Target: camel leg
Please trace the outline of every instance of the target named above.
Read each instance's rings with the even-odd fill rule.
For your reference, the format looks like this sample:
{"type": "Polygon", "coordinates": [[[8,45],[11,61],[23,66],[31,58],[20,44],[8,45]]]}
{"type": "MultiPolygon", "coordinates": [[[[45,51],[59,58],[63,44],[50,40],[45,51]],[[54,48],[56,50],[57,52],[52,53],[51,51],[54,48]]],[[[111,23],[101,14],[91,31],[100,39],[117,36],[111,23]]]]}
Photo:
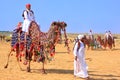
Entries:
{"type": "Polygon", "coordinates": [[[115,47],[115,43],[113,43],[113,47],[115,47]]]}
{"type": "Polygon", "coordinates": [[[28,47],[27,44],[27,33],[25,32],[24,38],[25,42],[24,40],[25,44],[24,49],[24,63],[22,64],[27,65],[27,72],[30,72],[30,64],[29,55],[27,47],[28,47]]]}
{"type": "Polygon", "coordinates": [[[30,66],[31,58],[31,54],[32,53],[28,52],[28,61],[27,72],[31,72],[30,66]]]}
{"type": "Polygon", "coordinates": [[[104,44],[104,48],[106,51],[107,43],[108,42],[105,42],[104,44]]]}
{"type": "Polygon", "coordinates": [[[44,68],[44,64],[45,64],[43,60],[42,65],[42,74],[46,74],[46,72],[44,68]]]}
{"type": "Polygon", "coordinates": [[[20,65],[18,56],[17,58],[17,60],[20,70],[22,71],[23,70],[20,65]]]}
{"type": "Polygon", "coordinates": [[[45,56],[44,54],[42,61],[42,73],[45,74],[46,74],[45,67],[44,69],[45,61],[45,56]]]}
{"type": "MultiPolygon", "coordinates": [[[[3,67],[6,68],[7,68],[9,63],[9,59],[12,52],[12,49],[8,55],[8,57],[7,64],[3,67]]],[[[17,61],[20,68],[22,71],[22,69],[19,63],[19,58],[17,58],[17,61]]]]}
{"type": "Polygon", "coordinates": [[[115,43],[114,39],[112,43],[113,47],[115,47],[115,43]]]}
{"type": "Polygon", "coordinates": [[[16,55],[17,59],[17,60],[20,70],[23,70],[21,67],[19,62],[21,61],[20,51],[21,53],[20,48],[20,42],[19,44],[15,44],[17,45],[16,48],[16,53],[17,57],[16,55]]]}
{"type": "Polygon", "coordinates": [[[27,72],[31,72],[30,65],[30,60],[28,61],[27,72]]]}
{"type": "Polygon", "coordinates": [[[32,71],[30,69],[30,65],[31,59],[30,61],[30,56],[29,52],[26,52],[27,56],[26,54],[25,62],[26,64],[24,65],[27,65],[27,72],[28,72],[32,71]]]}
{"type": "Polygon", "coordinates": [[[112,44],[109,44],[109,48],[112,49],[112,44]]]}
{"type": "Polygon", "coordinates": [[[19,67],[22,72],[23,69],[21,67],[19,61],[20,63],[21,59],[19,48],[17,48],[16,52],[17,56],[17,60],[19,67]]]}
{"type": "Polygon", "coordinates": [[[89,50],[90,46],[88,43],[88,47],[87,50],[89,50]]]}
{"type": "Polygon", "coordinates": [[[8,57],[6,65],[3,67],[5,68],[9,67],[8,66],[10,56],[12,52],[12,49],[8,55],[8,57]]]}

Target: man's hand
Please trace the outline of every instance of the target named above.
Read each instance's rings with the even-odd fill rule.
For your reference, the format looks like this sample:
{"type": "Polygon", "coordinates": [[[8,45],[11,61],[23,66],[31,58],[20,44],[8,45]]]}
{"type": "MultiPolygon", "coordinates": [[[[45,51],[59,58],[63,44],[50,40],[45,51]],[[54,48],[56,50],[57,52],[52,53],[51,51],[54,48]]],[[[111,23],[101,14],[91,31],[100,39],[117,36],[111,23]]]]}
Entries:
{"type": "Polygon", "coordinates": [[[75,60],[77,61],[77,56],[75,56],[75,60]]]}

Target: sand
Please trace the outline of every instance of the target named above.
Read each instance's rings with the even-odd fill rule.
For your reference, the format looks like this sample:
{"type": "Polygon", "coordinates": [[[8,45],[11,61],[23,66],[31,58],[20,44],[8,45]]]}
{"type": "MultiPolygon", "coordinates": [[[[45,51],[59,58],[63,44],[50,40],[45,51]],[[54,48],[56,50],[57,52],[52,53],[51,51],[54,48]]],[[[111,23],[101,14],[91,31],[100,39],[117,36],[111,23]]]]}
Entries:
{"type": "MultiPolygon", "coordinates": [[[[20,62],[21,65],[23,69],[23,71],[21,71],[19,67],[14,52],[13,54],[10,58],[10,60],[9,65],[7,69],[4,68],[5,65],[7,60],[7,56],[10,51],[10,44],[11,43],[2,41],[1,43],[0,41],[0,80],[83,80],[85,79],[78,78],[74,78],[73,71],[73,61],[74,59],[72,51],[73,45],[73,43],[70,43],[70,47],[71,51],[69,55],[67,52],[66,47],[64,47],[64,44],[58,44],[56,48],[56,51],[55,60],[50,62],[51,63],[47,62],[45,65],[45,67],[47,74],[42,74],[40,70],[42,68],[42,64],[40,63],[35,62],[31,62],[31,72],[26,72],[26,66],[22,64],[24,63],[22,62],[20,62]]],[[[120,80],[120,40],[116,40],[116,47],[111,50],[107,49],[105,50],[101,49],[93,50],[87,50],[86,48],[86,61],[88,65],[89,69],[88,70],[89,75],[91,80],[120,80]]]]}

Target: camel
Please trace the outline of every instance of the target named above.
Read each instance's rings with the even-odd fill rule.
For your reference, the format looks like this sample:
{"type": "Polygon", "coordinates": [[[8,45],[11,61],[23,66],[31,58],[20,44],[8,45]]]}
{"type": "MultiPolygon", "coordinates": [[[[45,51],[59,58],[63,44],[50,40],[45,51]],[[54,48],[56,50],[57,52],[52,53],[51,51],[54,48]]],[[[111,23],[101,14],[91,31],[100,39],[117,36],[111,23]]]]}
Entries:
{"type": "MultiPolygon", "coordinates": [[[[65,32],[64,33],[65,40],[67,40],[68,39],[66,33],[66,28],[67,24],[64,22],[58,22],[54,21],[51,25],[47,33],[41,31],[38,24],[36,22],[32,21],[30,24],[28,33],[30,34],[28,35],[26,35],[26,33],[20,30],[17,33],[16,31],[17,35],[17,39],[15,44],[11,46],[13,47],[12,48],[9,54],[8,55],[8,59],[6,64],[4,68],[7,68],[8,67],[10,55],[11,55],[14,50],[16,53],[17,60],[21,70],[23,69],[21,67],[19,63],[21,60],[22,62],[21,57],[25,57],[25,63],[23,64],[27,65],[27,72],[30,72],[31,71],[30,66],[31,61],[34,60],[36,62],[41,62],[43,63],[42,68],[42,73],[46,73],[45,69],[44,68],[45,60],[51,60],[49,59],[55,55],[55,47],[60,40],[61,38],[61,31],[65,32]],[[23,35],[24,37],[21,36],[23,35]]],[[[70,49],[68,44],[67,46],[68,54],[70,51],[70,49]]]]}

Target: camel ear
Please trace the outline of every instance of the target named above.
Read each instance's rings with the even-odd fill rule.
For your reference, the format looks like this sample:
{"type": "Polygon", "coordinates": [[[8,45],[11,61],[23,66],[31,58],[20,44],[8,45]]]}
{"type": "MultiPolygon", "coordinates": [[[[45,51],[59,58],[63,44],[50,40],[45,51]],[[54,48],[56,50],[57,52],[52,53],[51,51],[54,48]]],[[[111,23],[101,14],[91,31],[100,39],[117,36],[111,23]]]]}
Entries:
{"type": "Polygon", "coordinates": [[[66,28],[67,26],[66,21],[65,23],[64,21],[60,23],[62,23],[62,26],[63,24],[66,28]]]}
{"type": "Polygon", "coordinates": [[[67,26],[66,22],[65,24],[64,22],[65,26],[66,28],[67,26]]]}
{"type": "Polygon", "coordinates": [[[52,25],[53,26],[57,25],[57,22],[56,21],[52,22],[51,26],[52,25]]]}

